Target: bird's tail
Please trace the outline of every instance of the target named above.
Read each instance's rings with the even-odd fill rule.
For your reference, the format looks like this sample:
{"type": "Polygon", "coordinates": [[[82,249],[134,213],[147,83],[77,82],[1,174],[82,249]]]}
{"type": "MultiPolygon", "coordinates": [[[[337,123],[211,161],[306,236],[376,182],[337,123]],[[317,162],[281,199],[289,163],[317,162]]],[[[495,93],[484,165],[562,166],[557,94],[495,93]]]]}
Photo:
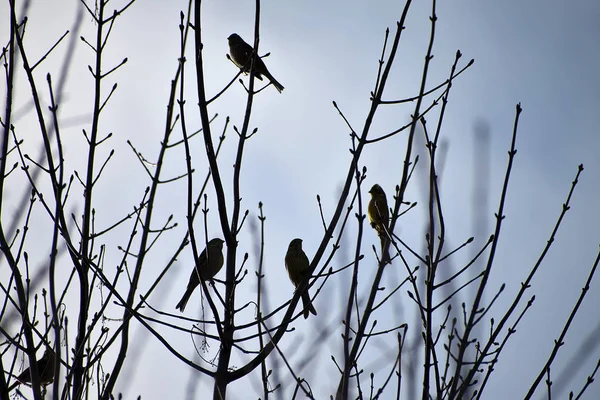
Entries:
{"type": "Polygon", "coordinates": [[[284,86],[279,83],[270,73],[266,73],[265,75],[280,93],[284,90],[284,86]]]}
{"type": "Polygon", "coordinates": [[[179,302],[176,306],[176,309],[179,309],[183,313],[187,304],[187,303],[193,292],[194,288],[188,288],[179,302]]]}
{"type": "Polygon", "coordinates": [[[382,254],[381,261],[386,264],[391,262],[389,252],[389,248],[391,244],[392,240],[388,225],[387,224],[381,224],[376,226],[376,230],[380,240],[382,254]],[[387,248],[385,243],[389,241],[387,248]]]}
{"type": "Polygon", "coordinates": [[[316,309],[315,309],[310,300],[310,297],[307,290],[302,295],[302,301],[304,310],[303,311],[304,318],[306,319],[309,317],[309,313],[312,313],[313,315],[317,315],[316,309]]]}
{"type": "Polygon", "coordinates": [[[379,235],[381,245],[382,255],[381,261],[387,264],[388,263],[390,262],[389,249],[390,246],[388,244],[387,248],[385,247],[386,243],[389,239],[388,235],[386,233],[382,233],[384,234],[379,235]]]}

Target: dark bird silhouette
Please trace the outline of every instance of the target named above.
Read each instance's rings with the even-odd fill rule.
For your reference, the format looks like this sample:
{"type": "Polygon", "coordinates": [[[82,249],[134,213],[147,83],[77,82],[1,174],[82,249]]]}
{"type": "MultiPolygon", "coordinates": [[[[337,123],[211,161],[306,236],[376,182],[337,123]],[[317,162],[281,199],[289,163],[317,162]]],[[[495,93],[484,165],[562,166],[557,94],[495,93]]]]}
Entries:
{"type": "MultiPolygon", "coordinates": [[[[285,265],[290,279],[296,288],[301,284],[306,277],[309,269],[309,261],[302,248],[302,239],[296,238],[290,242],[287,253],[285,257],[285,265]]],[[[318,315],[310,300],[310,296],[308,292],[308,288],[307,288],[301,295],[303,306],[303,314],[305,319],[308,318],[309,314],[318,315]]]]}
{"type": "MultiPolygon", "coordinates": [[[[371,195],[371,199],[368,205],[367,214],[371,225],[376,231],[380,239],[382,251],[384,247],[386,238],[389,238],[388,226],[389,228],[389,210],[385,192],[383,190],[378,184],[374,184],[369,192],[371,195]]],[[[388,261],[389,257],[384,254],[382,258],[388,261]]]]}
{"type": "MultiPolygon", "coordinates": [[[[55,354],[53,350],[47,347],[42,357],[37,362],[37,368],[41,385],[45,386],[50,384],[54,381],[55,358],[55,354]]],[[[32,378],[31,375],[30,367],[27,368],[16,377],[17,382],[13,383],[8,390],[10,392],[17,386],[21,384],[31,385],[32,378]]]]}
{"type": "Polygon", "coordinates": [[[207,246],[208,252],[208,259],[207,256],[207,249],[203,250],[190,276],[186,291],[176,307],[178,309],[183,312],[190,297],[195,289],[200,283],[200,278],[204,281],[212,279],[219,271],[222,268],[224,261],[222,250],[224,241],[219,238],[214,238],[208,242],[207,246]]]}
{"type": "MultiPolygon", "coordinates": [[[[253,47],[247,43],[237,34],[233,33],[228,38],[231,59],[245,74],[249,73],[254,51],[253,47]]],[[[257,56],[255,61],[256,65],[254,66],[255,76],[257,79],[262,80],[264,76],[271,82],[280,93],[283,91],[284,87],[271,75],[262,59],[257,56]]]]}

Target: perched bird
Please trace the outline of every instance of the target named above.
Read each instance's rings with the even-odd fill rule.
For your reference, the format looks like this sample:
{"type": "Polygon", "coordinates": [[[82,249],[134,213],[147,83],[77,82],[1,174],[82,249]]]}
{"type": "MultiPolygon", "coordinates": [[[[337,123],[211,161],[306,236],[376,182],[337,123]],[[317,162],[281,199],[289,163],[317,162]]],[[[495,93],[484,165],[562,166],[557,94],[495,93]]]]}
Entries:
{"type": "Polygon", "coordinates": [[[371,195],[371,199],[368,205],[367,214],[371,225],[376,231],[380,239],[382,248],[383,249],[385,241],[389,236],[388,230],[389,218],[389,210],[385,193],[379,184],[374,184],[369,192],[371,195]]]}
{"type": "MultiPolygon", "coordinates": [[[[252,61],[252,56],[255,50],[237,34],[233,33],[228,38],[231,59],[246,74],[250,72],[250,68],[252,61]]],[[[280,93],[283,91],[284,87],[272,76],[261,58],[257,56],[255,61],[256,65],[254,67],[256,79],[262,80],[263,75],[271,82],[280,93]]]]}
{"type": "Polygon", "coordinates": [[[212,279],[219,271],[222,268],[224,261],[222,250],[224,241],[219,238],[215,238],[208,241],[207,248],[200,255],[195,267],[190,276],[186,291],[176,307],[178,309],[183,312],[190,297],[195,289],[200,283],[200,278],[204,281],[212,279]],[[207,255],[207,250],[208,248],[208,258],[207,255]]]}
{"type": "MultiPolygon", "coordinates": [[[[309,261],[306,255],[302,249],[302,239],[296,238],[290,242],[287,253],[285,257],[285,265],[290,279],[296,288],[300,285],[305,278],[309,268],[309,261]]],[[[311,303],[308,288],[302,293],[301,297],[303,305],[304,316],[305,320],[309,316],[309,312],[314,315],[318,315],[314,307],[311,303]]]]}
{"type": "MultiPolygon", "coordinates": [[[[53,382],[54,378],[55,360],[55,352],[47,347],[42,357],[37,362],[37,368],[41,385],[45,386],[53,382]]],[[[16,377],[17,382],[10,386],[8,390],[10,392],[17,386],[20,384],[25,384],[30,385],[32,380],[30,368],[29,367],[16,377]]]]}

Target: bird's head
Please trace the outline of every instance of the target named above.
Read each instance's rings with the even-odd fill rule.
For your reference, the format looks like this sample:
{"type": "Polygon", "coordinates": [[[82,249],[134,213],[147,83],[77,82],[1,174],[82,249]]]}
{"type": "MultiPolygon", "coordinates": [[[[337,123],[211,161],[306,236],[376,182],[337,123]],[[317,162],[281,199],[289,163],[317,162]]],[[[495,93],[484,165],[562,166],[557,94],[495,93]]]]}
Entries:
{"type": "Polygon", "coordinates": [[[225,240],[223,240],[219,238],[213,238],[208,242],[208,246],[222,249],[224,241],[225,240]]]}
{"type": "Polygon", "coordinates": [[[300,250],[302,249],[302,239],[298,238],[296,238],[292,240],[289,245],[289,249],[300,250]]]}
{"type": "Polygon", "coordinates": [[[50,358],[54,357],[54,352],[51,348],[47,347],[46,347],[45,351],[42,357],[42,358],[46,359],[50,359],[50,358]]]}
{"type": "Polygon", "coordinates": [[[243,41],[240,36],[236,33],[232,33],[228,38],[228,40],[231,44],[232,42],[234,43],[238,42],[243,41]]]}
{"type": "Polygon", "coordinates": [[[374,196],[377,195],[385,195],[385,193],[382,188],[378,184],[374,184],[370,190],[369,193],[374,196]]]}

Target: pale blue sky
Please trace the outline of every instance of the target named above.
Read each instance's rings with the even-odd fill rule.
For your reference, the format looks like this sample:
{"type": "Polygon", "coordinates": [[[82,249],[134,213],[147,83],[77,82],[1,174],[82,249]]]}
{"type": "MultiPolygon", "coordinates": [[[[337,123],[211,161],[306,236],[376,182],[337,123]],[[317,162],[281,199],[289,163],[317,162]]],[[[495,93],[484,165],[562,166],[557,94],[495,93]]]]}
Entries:
{"type": "MultiPolygon", "coordinates": [[[[438,24],[429,87],[446,79],[457,49],[463,51],[463,64],[474,57],[474,66],[454,82],[442,133],[449,142],[449,152],[441,190],[445,204],[450,249],[472,235],[473,127],[481,119],[491,126],[489,229],[499,200],[517,101],[522,103],[516,158],[505,211],[506,217],[491,286],[497,288],[504,281],[508,285],[494,312],[500,315],[544,247],[580,162],[586,166],[563,227],[528,295],[536,294],[535,304],[506,348],[483,398],[490,399],[522,399],[532,379],[537,375],[584,283],[599,246],[600,173],[598,121],[600,57],[597,50],[600,33],[600,3],[593,1],[517,1],[489,2],[464,0],[438,3],[438,24]]],[[[259,134],[247,143],[242,176],[243,205],[255,219],[258,201],[263,201],[267,217],[265,265],[273,308],[293,295],[282,264],[287,245],[293,237],[302,237],[310,258],[323,235],[315,195],[320,194],[328,216],[333,211],[336,195],[350,159],[348,130],[331,104],[334,99],[356,129],[361,129],[367,113],[386,26],[393,32],[403,6],[400,2],[320,1],[285,2],[262,2],[260,54],[272,53],[265,61],[273,75],[286,87],[282,95],[269,86],[255,101],[252,126],[259,126],[259,134]]],[[[98,188],[96,209],[112,217],[103,227],[132,209],[149,183],[125,141],[130,139],[149,160],[156,156],[164,127],[168,90],[177,65],[179,12],[187,7],[186,2],[139,1],[117,21],[105,55],[106,69],[128,56],[128,63],[106,82],[106,91],[115,79],[120,87],[104,113],[103,131],[115,134],[108,147],[117,152],[98,188]]],[[[228,50],[226,37],[234,31],[252,43],[255,2],[203,2],[203,29],[208,92],[215,93],[238,71],[225,57],[228,50]]],[[[430,2],[414,2],[384,98],[395,99],[416,95],[429,34],[430,2]]],[[[127,397],[139,394],[144,398],[182,398],[189,378],[188,369],[150,337],[127,397]]],[[[32,3],[26,41],[32,58],[38,58],[72,23],[78,3],[73,0],[49,3],[38,0],[32,3]]],[[[390,196],[399,181],[404,153],[404,135],[399,136],[366,149],[362,162],[369,168],[366,187],[379,182],[390,196]]],[[[79,42],[60,116],[66,118],[84,114],[91,108],[92,81],[86,66],[93,62],[91,51],[79,42]]],[[[581,340],[600,323],[597,314],[600,292],[596,279],[553,370],[555,380],[581,340]]],[[[329,359],[332,353],[339,356],[340,342],[324,349],[319,370],[303,370],[318,398],[327,398],[335,389],[337,371],[329,359]]],[[[245,91],[237,84],[210,108],[220,115],[213,132],[220,132],[226,114],[238,128],[244,115],[245,91]]],[[[295,323],[296,330],[281,345],[289,352],[306,332],[340,319],[320,297],[316,300],[319,317],[295,323]]],[[[164,290],[174,288],[163,301],[163,309],[172,311],[188,278],[191,254],[187,251],[164,284],[164,290]]],[[[411,106],[384,108],[374,124],[372,135],[379,136],[408,122],[411,106]]],[[[89,129],[89,121],[63,131],[70,170],[83,168],[81,128],[89,129]]],[[[423,207],[405,216],[399,226],[400,235],[417,249],[423,248],[423,207]]],[[[182,185],[173,187],[159,199],[159,214],[173,214],[183,228],[185,199],[182,185]]],[[[148,282],[162,269],[181,232],[162,242],[148,270],[148,282]]],[[[187,119],[190,126],[198,126],[191,54],[188,50],[187,119]]],[[[220,165],[229,192],[236,134],[231,129],[220,165]]],[[[578,391],[600,356],[600,348],[596,348],[566,389],[578,391]]],[[[58,77],[61,51],[36,70],[41,83],[47,71],[58,77]]],[[[168,333],[180,352],[192,357],[194,351],[188,335],[168,333]]],[[[209,189],[210,231],[219,236],[213,188],[209,189]]],[[[378,240],[370,230],[364,236],[365,269],[372,263],[371,245],[378,240]]],[[[171,157],[170,177],[185,171],[182,153],[171,157]]],[[[203,146],[198,142],[194,159],[199,178],[204,176],[203,146]]],[[[232,384],[230,398],[249,398],[244,384],[232,384]]],[[[128,230],[122,229],[112,244],[112,267],[120,255],[116,248],[128,230]]],[[[85,15],[81,34],[91,39],[96,26],[85,15]]],[[[17,107],[25,104],[28,94],[21,72],[17,107]]],[[[423,203],[418,181],[408,191],[409,200],[423,203]]],[[[240,247],[255,256],[249,234],[240,247]]],[[[14,123],[24,136],[29,123],[25,118],[14,123]]],[[[585,398],[598,398],[600,389],[594,384],[585,398]]],[[[290,361],[298,362],[307,351],[299,348],[290,361]]],[[[7,29],[0,29],[0,41],[6,43],[7,29]]],[[[201,391],[211,386],[199,375],[201,391]]],[[[7,15],[7,2],[0,4],[0,15],[7,15]]],[[[456,263],[467,259],[469,250],[456,258],[456,263]]],[[[283,399],[291,396],[291,387],[285,387],[283,399]]],[[[26,145],[33,145],[38,138],[32,134],[26,145]]],[[[255,296],[251,284],[246,296],[255,296]]],[[[411,305],[404,293],[405,310],[411,305]]],[[[342,256],[333,266],[344,265],[342,256]]],[[[191,305],[185,314],[194,315],[191,305]]],[[[338,342],[339,331],[331,339],[338,342]]]]}

